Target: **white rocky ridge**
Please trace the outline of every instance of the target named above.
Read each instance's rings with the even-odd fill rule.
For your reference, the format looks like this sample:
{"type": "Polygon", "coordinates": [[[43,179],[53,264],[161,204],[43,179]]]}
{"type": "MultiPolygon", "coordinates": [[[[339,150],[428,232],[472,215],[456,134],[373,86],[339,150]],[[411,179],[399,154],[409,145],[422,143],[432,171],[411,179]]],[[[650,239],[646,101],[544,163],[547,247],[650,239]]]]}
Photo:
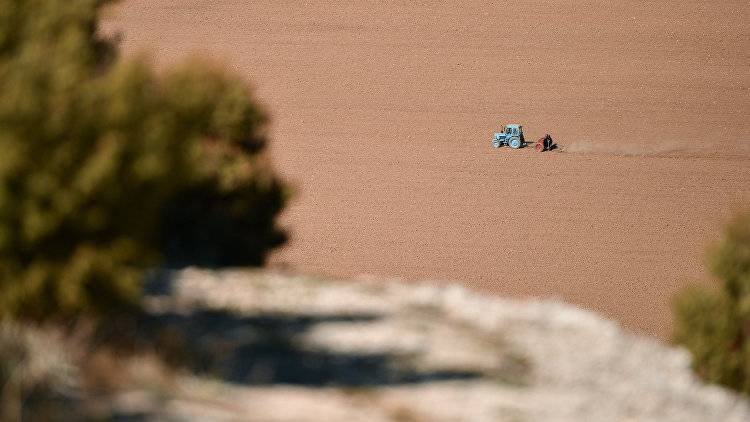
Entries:
{"type": "Polygon", "coordinates": [[[442,283],[405,283],[368,279],[343,281],[242,270],[215,271],[191,269],[159,275],[169,288],[147,299],[148,308],[155,314],[178,314],[202,327],[207,323],[194,315],[207,312],[217,325],[196,335],[198,353],[222,351],[227,358],[216,358],[216,369],[202,376],[182,375],[172,396],[157,417],[177,420],[348,421],[514,421],[523,420],[582,421],[750,421],[748,399],[722,388],[701,383],[691,372],[688,352],[653,339],[629,334],[613,322],[567,304],[546,300],[520,301],[481,296],[463,288],[442,283]],[[230,325],[214,320],[222,315],[230,317],[230,325]],[[279,348],[263,354],[252,348],[267,350],[270,345],[279,348]],[[271,344],[265,340],[270,333],[274,336],[271,344]]]}

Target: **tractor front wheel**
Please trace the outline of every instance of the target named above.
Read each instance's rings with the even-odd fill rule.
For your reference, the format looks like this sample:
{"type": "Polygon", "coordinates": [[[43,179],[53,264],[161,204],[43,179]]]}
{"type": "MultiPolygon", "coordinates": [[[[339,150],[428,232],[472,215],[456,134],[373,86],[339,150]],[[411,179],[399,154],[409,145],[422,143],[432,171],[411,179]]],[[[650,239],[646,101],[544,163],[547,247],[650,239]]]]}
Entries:
{"type": "Polygon", "coordinates": [[[497,140],[493,140],[492,145],[495,148],[499,148],[501,146],[501,142],[497,140]]]}

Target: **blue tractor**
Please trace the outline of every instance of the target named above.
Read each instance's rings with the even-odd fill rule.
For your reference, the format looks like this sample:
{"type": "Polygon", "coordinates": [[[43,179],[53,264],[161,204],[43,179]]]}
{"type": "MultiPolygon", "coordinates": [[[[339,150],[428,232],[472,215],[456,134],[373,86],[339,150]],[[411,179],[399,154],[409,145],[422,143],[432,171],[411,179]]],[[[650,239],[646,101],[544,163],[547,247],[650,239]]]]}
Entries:
{"type": "Polygon", "coordinates": [[[494,148],[498,148],[502,146],[508,146],[515,149],[525,146],[525,142],[521,124],[509,124],[504,127],[502,132],[494,134],[492,144],[494,148]]]}
{"type": "MultiPolygon", "coordinates": [[[[527,145],[521,125],[517,124],[509,124],[504,127],[502,132],[493,134],[492,146],[495,148],[499,148],[502,146],[508,146],[514,149],[518,149],[527,145]]],[[[527,143],[535,143],[535,150],[539,152],[550,151],[557,148],[550,135],[548,134],[534,142],[529,142],[527,143]]]]}

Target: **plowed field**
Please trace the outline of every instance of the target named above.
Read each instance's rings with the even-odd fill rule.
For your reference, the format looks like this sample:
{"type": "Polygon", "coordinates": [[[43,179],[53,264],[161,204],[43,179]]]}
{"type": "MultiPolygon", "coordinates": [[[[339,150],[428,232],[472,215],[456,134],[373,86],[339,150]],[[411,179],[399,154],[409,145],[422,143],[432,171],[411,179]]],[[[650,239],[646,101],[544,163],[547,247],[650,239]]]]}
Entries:
{"type": "Polygon", "coordinates": [[[466,0],[451,2],[382,1],[205,1],[131,0],[110,11],[105,29],[122,31],[122,45],[127,55],[146,50],[160,67],[192,53],[208,54],[247,76],[272,114],[272,155],[280,171],[296,187],[296,197],[282,219],[293,239],[272,261],[301,271],[349,277],[364,273],[413,279],[459,280],[479,290],[510,296],[555,296],[611,316],[633,330],[661,336],[669,335],[671,296],[691,279],[709,280],[703,269],[703,254],[733,210],[750,204],[750,3],[743,1],[530,1],[493,2],[466,0]],[[563,151],[539,154],[531,150],[491,149],[491,133],[507,122],[523,123],[529,139],[551,133],[563,151]]]}

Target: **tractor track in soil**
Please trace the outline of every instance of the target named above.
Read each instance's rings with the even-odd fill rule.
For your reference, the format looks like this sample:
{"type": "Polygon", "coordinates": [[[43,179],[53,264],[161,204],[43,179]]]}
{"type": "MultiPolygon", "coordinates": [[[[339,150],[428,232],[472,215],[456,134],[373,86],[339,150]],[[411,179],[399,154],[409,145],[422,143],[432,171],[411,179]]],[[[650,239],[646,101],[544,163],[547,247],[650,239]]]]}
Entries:
{"type": "Polygon", "coordinates": [[[127,55],[148,48],[160,67],[190,53],[210,54],[251,80],[273,116],[271,156],[281,172],[296,187],[296,197],[282,219],[293,235],[290,243],[272,257],[275,265],[348,278],[363,273],[403,278],[460,280],[475,289],[500,295],[557,297],[604,313],[636,331],[667,337],[670,325],[670,302],[673,294],[692,279],[708,281],[702,262],[705,248],[718,237],[722,223],[735,210],[750,203],[750,73],[748,3],[738,1],[586,2],[497,2],[463,1],[420,5],[412,2],[294,2],[184,1],[178,7],[165,0],[127,0],[109,13],[105,31],[120,30],[127,55]],[[491,134],[509,121],[522,123],[530,140],[550,133],[563,151],[537,154],[530,148],[517,151],[490,148],[491,134]]]}

